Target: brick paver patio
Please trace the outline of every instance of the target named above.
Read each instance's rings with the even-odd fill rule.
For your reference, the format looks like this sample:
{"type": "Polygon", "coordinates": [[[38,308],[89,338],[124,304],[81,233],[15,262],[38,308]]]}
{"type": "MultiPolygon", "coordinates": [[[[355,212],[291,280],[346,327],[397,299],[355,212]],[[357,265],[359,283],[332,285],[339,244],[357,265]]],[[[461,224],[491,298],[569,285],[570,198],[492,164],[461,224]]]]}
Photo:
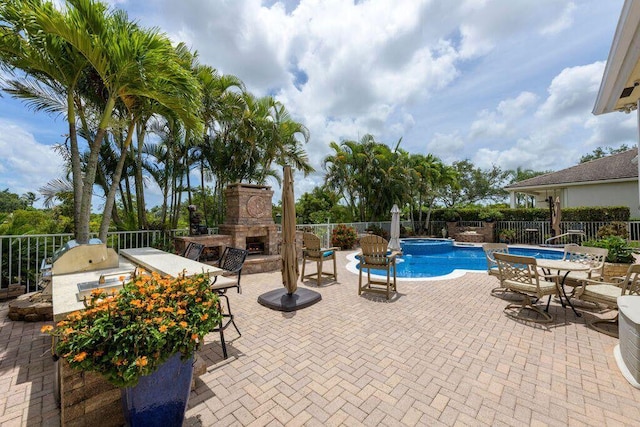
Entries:
{"type": "MultiPolygon", "coordinates": [[[[211,334],[200,354],[207,366],[207,372],[196,380],[196,389],[191,393],[185,425],[232,425],[318,425],[426,425],[591,426],[640,425],[640,391],[628,384],[617,368],[612,351],[618,340],[585,327],[584,320],[553,302],[550,309],[556,320],[547,326],[518,322],[506,317],[502,311],[507,302],[491,296],[489,290],[497,285],[497,279],[482,273],[469,273],[455,280],[399,282],[399,295],[389,302],[376,296],[357,296],[357,275],[346,271],[346,252],[339,253],[339,282],[316,287],[309,281],[302,285],[319,291],[323,299],[319,304],[294,313],[280,313],[258,305],[257,296],[282,285],[279,272],[243,276],[243,293],[229,295],[242,338],[231,328],[226,330],[229,358],[223,361],[217,334],[211,334]]],[[[59,415],[53,397],[53,364],[47,351],[50,340],[39,333],[40,324],[12,322],[6,318],[7,303],[0,304],[0,425],[58,425],[59,415]]]]}

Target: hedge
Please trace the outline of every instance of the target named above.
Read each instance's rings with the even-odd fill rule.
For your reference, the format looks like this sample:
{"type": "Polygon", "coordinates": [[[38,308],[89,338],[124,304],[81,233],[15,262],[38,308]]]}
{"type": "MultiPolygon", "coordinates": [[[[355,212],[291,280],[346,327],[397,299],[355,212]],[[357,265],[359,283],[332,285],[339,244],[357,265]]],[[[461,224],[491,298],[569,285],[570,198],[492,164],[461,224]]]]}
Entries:
{"type": "MultiPolygon", "coordinates": [[[[476,221],[487,220],[510,221],[550,221],[550,210],[547,208],[484,208],[439,208],[432,211],[430,219],[433,221],[476,221]]],[[[561,211],[561,221],[576,221],[595,222],[602,221],[606,222],[613,221],[629,221],[630,215],[630,208],[622,206],[613,206],[609,207],[583,207],[563,208],[561,211]]]]}

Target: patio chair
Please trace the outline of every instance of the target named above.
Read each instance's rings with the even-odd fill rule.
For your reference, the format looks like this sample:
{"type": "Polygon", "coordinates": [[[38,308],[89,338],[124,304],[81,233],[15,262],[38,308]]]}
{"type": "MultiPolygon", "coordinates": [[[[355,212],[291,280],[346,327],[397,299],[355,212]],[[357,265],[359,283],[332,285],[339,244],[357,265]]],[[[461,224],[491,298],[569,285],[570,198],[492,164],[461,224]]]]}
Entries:
{"type": "MultiPolygon", "coordinates": [[[[631,264],[628,269],[625,278],[617,278],[610,282],[606,282],[590,279],[583,279],[580,284],[575,290],[575,297],[581,300],[601,304],[611,309],[618,310],[617,298],[624,295],[640,295],[640,264],[631,264]]],[[[588,321],[587,325],[595,330],[606,334],[610,336],[617,337],[618,312],[613,319],[597,319],[592,321],[588,321]],[[616,325],[613,331],[600,326],[602,324],[616,325]]]]}
{"type": "Polygon", "coordinates": [[[227,359],[227,352],[224,337],[224,331],[231,323],[234,327],[240,337],[241,334],[234,320],[234,316],[231,311],[230,302],[226,292],[229,289],[236,288],[238,293],[241,294],[241,285],[240,283],[243,265],[248,254],[248,250],[230,247],[226,247],[221,257],[217,262],[217,267],[225,270],[225,275],[236,275],[237,279],[221,276],[214,276],[211,283],[211,287],[219,296],[219,309],[222,315],[222,320],[220,326],[214,330],[220,331],[221,342],[224,358],[227,359]],[[222,298],[225,299],[227,308],[225,313],[222,306],[222,298]]]}
{"type": "Polygon", "coordinates": [[[599,248],[594,248],[587,246],[581,246],[574,243],[570,243],[564,247],[564,254],[561,258],[566,261],[576,262],[582,264],[587,265],[591,268],[586,271],[570,271],[564,281],[564,286],[571,286],[573,290],[570,295],[574,295],[576,286],[580,286],[580,281],[585,279],[600,280],[604,272],[604,263],[609,253],[609,249],[599,248]]]}
{"type": "MultiPolygon", "coordinates": [[[[486,243],[482,245],[482,247],[485,254],[487,265],[487,273],[500,279],[501,279],[499,270],[498,265],[494,257],[494,253],[509,253],[508,245],[504,243],[486,243]]],[[[508,291],[502,284],[502,279],[499,286],[491,290],[491,295],[501,297],[508,291]]]]}
{"type": "Polygon", "coordinates": [[[182,255],[184,257],[198,262],[204,250],[205,246],[201,244],[194,242],[189,242],[182,255]]]}
{"type": "Polygon", "coordinates": [[[536,259],[532,257],[512,255],[504,253],[495,252],[494,255],[499,268],[502,285],[508,290],[521,294],[523,298],[521,304],[509,304],[504,310],[506,315],[515,319],[522,320],[527,320],[539,323],[547,323],[553,321],[553,317],[548,312],[549,304],[553,295],[558,295],[559,284],[557,275],[547,276],[538,270],[536,259]],[[542,310],[532,302],[532,298],[539,299],[546,295],[550,296],[544,311],[542,310]],[[541,317],[522,317],[521,315],[525,309],[539,315],[541,317]]]}
{"type": "Polygon", "coordinates": [[[332,277],[337,282],[336,254],[334,253],[339,249],[338,247],[322,248],[320,238],[314,234],[310,233],[303,233],[303,254],[301,280],[309,278],[316,278],[317,286],[320,286],[321,282],[322,276],[332,277]],[[305,275],[305,266],[307,261],[312,261],[316,262],[316,272],[305,275]],[[329,272],[323,272],[323,262],[333,260],[333,273],[329,272]]]}
{"type": "Polygon", "coordinates": [[[388,242],[382,237],[375,235],[367,235],[360,239],[360,244],[361,248],[359,270],[359,285],[358,294],[360,295],[364,292],[378,293],[386,295],[386,299],[390,300],[390,291],[397,292],[396,275],[396,260],[397,252],[388,251],[388,242]],[[376,280],[371,278],[371,269],[386,270],[386,281],[376,280]],[[367,279],[363,285],[363,270],[367,268],[367,279]],[[391,271],[393,275],[393,282],[391,282],[391,271]]]}

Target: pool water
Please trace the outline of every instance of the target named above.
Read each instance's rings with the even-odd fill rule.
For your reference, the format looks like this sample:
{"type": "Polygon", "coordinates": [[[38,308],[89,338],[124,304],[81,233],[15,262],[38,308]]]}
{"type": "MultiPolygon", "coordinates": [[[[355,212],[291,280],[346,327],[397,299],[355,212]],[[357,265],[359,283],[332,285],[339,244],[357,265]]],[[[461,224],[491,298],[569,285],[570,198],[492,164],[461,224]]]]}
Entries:
{"type": "MultiPolygon", "coordinates": [[[[481,247],[475,246],[452,246],[449,251],[424,255],[404,255],[397,258],[397,278],[428,278],[448,275],[456,270],[469,270],[486,271],[487,265],[484,252],[481,247]]],[[[557,251],[534,248],[527,248],[509,247],[509,254],[528,256],[539,258],[554,259],[561,259],[563,255],[563,251],[557,251]]],[[[386,275],[386,271],[371,269],[372,274],[386,275]]]]}

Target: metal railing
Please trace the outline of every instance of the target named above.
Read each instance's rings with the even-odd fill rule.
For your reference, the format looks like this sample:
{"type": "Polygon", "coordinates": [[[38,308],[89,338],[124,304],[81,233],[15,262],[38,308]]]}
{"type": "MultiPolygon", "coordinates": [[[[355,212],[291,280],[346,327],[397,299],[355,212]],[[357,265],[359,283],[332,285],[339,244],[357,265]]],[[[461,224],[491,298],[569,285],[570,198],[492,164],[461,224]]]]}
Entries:
{"type": "MultiPolygon", "coordinates": [[[[18,281],[27,286],[27,293],[36,289],[41,265],[43,260],[49,257],[69,240],[74,237],[70,234],[34,234],[36,235],[0,236],[0,282],[3,287],[18,281]]],[[[174,237],[188,235],[188,229],[167,230],[150,230],[115,232],[108,233],[107,245],[117,250],[121,249],[152,246],[172,251],[174,237]]],[[[515,230],[515,237],[511,243],[543,244],[551,235],[550,221],[498,221],[495,226],[496,240],[501,229],[515,230]]],[[[567,232],[566,241],[560,243],[581,243],[571,240],[582,233],[585,240],[596,239],[599,228],[611,222],[567,222],[560,223],[563,234],[567,232]]],[[[331,236],[334,229],[338,224],[333,223],[297,225],[297,229],[310,231],[320,236],[325,246],[331,246],[331,236]]],[[[361,222],[343,224],[354,228],[359,235],[365,234],[371,226],[379,227],[390,233],[391,221],[384,222],[361,222]]],[[[440,237],[442,228],[446,226],[445,221],[430,221],[427,227],[426,235],[440,237]]],[[[626,223],[630,240],[640,241],[640,220],[626,223]]],[[[475,227],[482,226],[481,222],[466,221],[459,224],[463,226],[475,227]]],[[[413,230],[416,225],[411,221],[400,221],[405,228],[413,230]]],[[[209,229],[210,234],[217,232],[217,227],[209,229]]]]}
{"type": "MultiPolygon", "coordinates": [[[[45,234],[0,236],[0,281],[3,288],[12,283],[20,283],[26,286],[27,293],[36,289],[42,261],[51,256],[67,242],[72,239],[74,235],[70,234],[45,234]]],[[[173,237],[189,234],[187,229],[162,231],[158,230],[151,230],[108,232],[106,245],[116,250],[150,246],[166,249],[173,247],[173,237]]],[[[95,233],[90,237],[96,237],[95,233]]]]}
{"type": "Polygon", "coordinates": [[[559,235],[547,238],[544,242],[544,245],[555,246],[564,246],[567,240],[575,241],[581,244],[585,239],[586,235],[584,232],[577,230],[568,230],[567,232],[559,235]],[[561,242],[555,245],[553,242],[561,242]]]}

